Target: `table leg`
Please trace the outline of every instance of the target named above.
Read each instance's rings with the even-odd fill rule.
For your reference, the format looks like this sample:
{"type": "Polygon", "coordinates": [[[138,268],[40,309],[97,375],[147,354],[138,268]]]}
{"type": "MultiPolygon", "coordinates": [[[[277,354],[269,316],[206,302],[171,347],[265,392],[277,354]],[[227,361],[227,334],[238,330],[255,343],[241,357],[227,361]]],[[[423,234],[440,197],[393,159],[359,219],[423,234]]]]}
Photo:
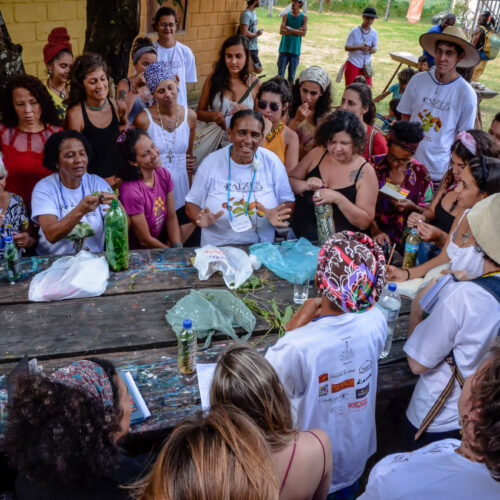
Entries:
{"type": "Polygon", "coordinates": [[[382,93],[386,92],[388,88],[392,82],[394,78],[398,72],[403,63],[401,61],[391,77],[389,81],[383,90],[382,93]]]}

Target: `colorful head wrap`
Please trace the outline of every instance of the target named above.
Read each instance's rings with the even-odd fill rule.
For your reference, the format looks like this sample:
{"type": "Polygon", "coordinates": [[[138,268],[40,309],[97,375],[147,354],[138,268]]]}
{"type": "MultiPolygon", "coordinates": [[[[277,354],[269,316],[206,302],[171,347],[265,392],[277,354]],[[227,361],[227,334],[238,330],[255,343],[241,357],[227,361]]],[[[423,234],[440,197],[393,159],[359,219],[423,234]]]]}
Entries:
{"type": "Polygon", "coordinates": [[[325,70],[318,66],[312,66],[300,72],[299,79],[299,85],[306,81],[311,81],[317,83],[321,88],[323,92],[331,84],[331,80],[328,74],[325,70]]]}
{"type": "Polygon", "coordinates": [[[51,376],[51,380],[71,388],[79,390],[93,399],[101,402],[106,406],[113,406],[113,391],[111,383],[108,376],[101,366],[93,361],[85,360],[81,360],[59,369],[54,372],[51,376]]]}
{"type": "Polygon", "coordinates": [[[476,156],[477,148],[476,142],[474,138],[470,133],[466,131],[461,131],[463,132],[458,133],[455,140],[459,140],[467,149],[473,156],[476,156]]]}
{"type": "Polygon", "coordinates": [[[57,27],[52,30],[48,36],[48,43],[43,47],[44,61],[47,65],[59,52],[63,50],[67,50],[72,54],[72,46],[70,42],[70,38],[65,27],[57,27]]]}
{"type": "Polygon", "coordinates": [[[170,65],[163,61],[159,62],[155,62],[149,65],[144,72],[144,76],[149,89],[152,95],[156,89],[161,82],[171,79],[178,82],[178,78],[176,74],[172,71],[170,65]]]}
{"type": "Polygon", "coordinates": [[[147,53],[152,53],[157,54],[157,52],[154,46],[145,46],[147,47],[142,47],[137,50],[133,55],[132,59],[133,65],[137,64],[137,63],[142,56],[147,53]]]}
{"type": "Polygon", "coordinates": [[[402,141],[398,139],[394,130],[391,130],[389,137],[390,144],[394,144],[399,146],[412,154],[414,154],[416,151],[420,142],[420,141],[415,142],[403,141],[402,141]]]}
{"type": "Polygon", "coordinates": [[[372,239],[363,233],[348,231],[344,231],[335,234],[325,242],[319,253],[316,277],[320,291],[339,308],[346,312],[362,312],[373,307],[381,294],[385,283],[385,258],[381,249],[372,239]]]}

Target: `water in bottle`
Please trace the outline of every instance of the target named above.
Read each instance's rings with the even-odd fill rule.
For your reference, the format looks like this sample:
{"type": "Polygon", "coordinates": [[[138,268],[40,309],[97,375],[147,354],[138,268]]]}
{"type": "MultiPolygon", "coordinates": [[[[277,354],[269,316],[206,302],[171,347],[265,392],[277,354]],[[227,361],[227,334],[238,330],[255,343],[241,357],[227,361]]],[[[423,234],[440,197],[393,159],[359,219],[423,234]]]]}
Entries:
{"type": "Polygon", "coordinates": [[[421,240],[419,236],[416,228],[412,228],[409,234],[406,239],[402,267],[403,270],[409,269],[415,266],[421,240]]]}
{"type": "Polygon", "coordinates": [[[389,283],[388,287],[386,287],[377,303],[377,307],[379,307],[383,313],[386,319],[388,328],[387,337],[383,350],[380,356],[381,359],[386,358],[389,354],[391,348],[395,326],[399,313],[401,305],[401,300],[395,283],[389,283]]]}
{"type": "Polygon", "coordinates": [[[196,368],[197,337],[195,332],[192,327],[192,320],[186,319],[183,323],[183,328],[181,332],[178,336],[178,367],[181,373],[186,374],[191,374],[195,372],[196,368]]]}
{"type": "Polygon", "coordinates": [[[104,223],[105,229],[106,257],[110,268],[114,271],[126,270],[129,266],[129,255],[128,226],[127,215],[116,199],[112,199],[111,207],[106,214],[104,223]]]}
{"type": "Polygon", "coordinates": [[[4,258],[7,277],[10,283],[12,284],[20,279],[21,276],[19,262],[19,253],[18,249],[11,236],[6,236],[4,239],[5,243],[4,254],[4,258]]]}

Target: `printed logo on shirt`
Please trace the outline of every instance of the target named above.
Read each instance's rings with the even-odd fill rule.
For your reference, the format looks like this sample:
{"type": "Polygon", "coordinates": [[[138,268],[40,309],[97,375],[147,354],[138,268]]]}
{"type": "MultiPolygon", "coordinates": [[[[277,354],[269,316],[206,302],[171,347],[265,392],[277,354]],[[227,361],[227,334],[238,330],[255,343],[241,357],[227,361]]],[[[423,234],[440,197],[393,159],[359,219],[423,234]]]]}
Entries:
{"type": "Polygon", "coordinates": [[[350,345],[350,344],[349,340],[345,340],[345,348],[344,350],[340,352],[340,361],[344,363],[348,362],[354,358],[354,351],[350,345]]]}
{"type": "Polygon", "coordinates": [[[434,117],[429,110],[424,109],[423,111],[418,113],[418,116],[421,121],[422,127],[425,132],[429,132],[430,129],[434,128],[435,132],[439,132],[439,131],[442,126],[442,120],[438,117],[434,117]]]}
{"type": "Polygon", "coordinates": [[[337,384],[332,384],[331,386],[331,390],[332,394],[343,390],[349,388],[353,388],[354,386],[354,380],[355,379],[351,378],[337,384]]]}
{"type": "Polygon", "coordinates": [[[371,360],[367,360],[360,366],[359,370],[359,374],[363,374],[367,372],[369,370],[371,370],[373,364],[371,360]]]}
{"type": "Polygon", "coordinates": [[[351,409],[358,410],[363,408],[367,406],[368,402],[368,399],[364,399],[364,400],[352,402],[348,403],[348,408],[351,409]]]}
{"type": "Polygon", "coordinates": [[[328,395],[328,384],[325,384],[319,387],[319,397],[323,397],[328,395]]]}
{"type": "Polygon", "coordinates": [[[356,399],[360,399],[365,397],[368,394],[369,390],[369,384],[366,385],[368,386],[356,390],[356,399]]]}
{"type": "Polygon", "coordinates": [[[338,379],[338,378],[347,376],[353,373],[355,373],[355,369],[349,368],[351,369],[346,369],[340,370],[337,372],[333,374],[329,374],[329,377],[332,379],[338,379]]]}
{"type": "Polygon", "coordinates": [[[327,382],[328,380],[328,373],[325,373],[319,376],[319,383],[327,382]]]}
{"type": "MultiPolygon", "coordinates": [[[[424,104],[431,106],[442,111],[449,111],[450,109],[450,102],[444,101],[439,99],[435,97],[434,98],[430,97],[423,97],[422,100],[424,104]]],[[[428,110],[423,110],[426,111],[428,110]]]]}
{"type": "Polygon", "coordinates": [[[368,373],[364,378],[362,377],[358,379],[356,384],[359,385],[361,385],[365,383],[370,377],[371,379],[372,373],[368,373]]]}
{"type": "MultiPolygon", "coordinates": [[[[231,192],[249,193],[252,190],[252,192],[259,192],[263,190],[263,186],[259,180],[255,180],[254,184],[252,189],[252,183],[251,180],[247,182],[242,181],[231,183],[230,188],[231,192]]],[[[229,185],[227,182],[225,185],[225,190],[228,190],[229,185]]]]}
{"type": "Polygon", "coordinates": [[[391,463],[393,464],[398,463],[404,463],[409,461],[409,456],[407,455],[401,454],[403,455],[395,455],[391,463]]]}
{"type": "MultiPolygon", "coordinates": [[[[243,198],[237,201],[235,197],[231,197],[229,201],[231,206],[231,213],[236,217],[245,214],[247,203],[243,198]]],[[[248,206],[248,214],[249,216],[257,214],[261,218],[266,217],[263,211],[257,210],[256,206],[256,202],[250,202],[248,206]]],[[[227,202],[222,203],[222,208],[227,209],[228,205],[227,202]]]]}
{"type": "Polygon", "coordinates": [[[157,217],[159,213],[165,211],[165,203],[161,197],[160,195],[155,201],[153,207],[153,212],[155,217],[157,217]]]}

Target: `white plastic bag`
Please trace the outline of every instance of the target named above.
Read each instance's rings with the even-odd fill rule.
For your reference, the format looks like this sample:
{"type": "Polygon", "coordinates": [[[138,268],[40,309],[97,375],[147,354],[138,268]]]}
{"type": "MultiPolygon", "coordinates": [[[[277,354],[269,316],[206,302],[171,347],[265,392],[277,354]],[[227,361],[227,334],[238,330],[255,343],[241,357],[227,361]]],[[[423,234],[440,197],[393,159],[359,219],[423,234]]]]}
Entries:
{"type": "Polygon", "coordinates": [[[194,263],[194,267],[198,270],[199,280],[207,280],[211,275],[217,271],[221,271],[226,285],[229,289],[233,289],[237,288],[247,280],[252,273],[252,262],[244,250],[228,246],[222,247],[218,247],[211,245],[206,245],[201,248],[195,250],[196,256],[194,263]]]}
{"type": "Polygon", "coordinates": [[[98,257],[86,251],[82,250],[75,256],[62,257],[54,262],[50,268],[34,276],[31,282],[29,290],[29,300],[38,302],[76,298],[92,297],[102,295],[106,289],[109,276],[109,268],[105,257],[98,257]]]}

